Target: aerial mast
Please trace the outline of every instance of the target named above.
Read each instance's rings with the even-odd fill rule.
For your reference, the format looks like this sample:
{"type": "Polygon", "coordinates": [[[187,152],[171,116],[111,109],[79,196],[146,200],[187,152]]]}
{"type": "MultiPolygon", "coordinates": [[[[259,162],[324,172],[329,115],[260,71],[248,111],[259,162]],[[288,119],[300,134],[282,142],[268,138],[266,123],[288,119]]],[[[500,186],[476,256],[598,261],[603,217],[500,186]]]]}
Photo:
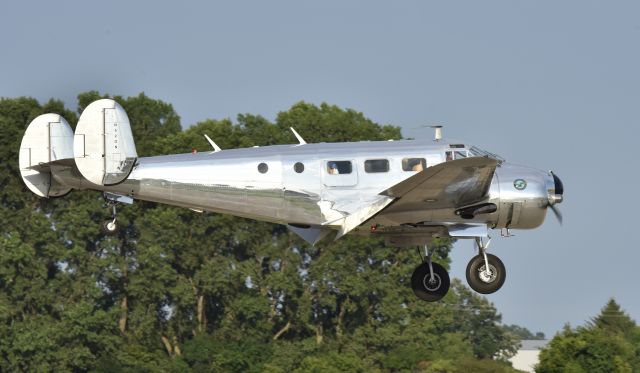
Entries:
{"type": "Polygon", "coordinates": [[[434,129],[434,141],[437,142],[442,139],[442,127],[444,126],[438,125],[429,126],[434,129]]]}

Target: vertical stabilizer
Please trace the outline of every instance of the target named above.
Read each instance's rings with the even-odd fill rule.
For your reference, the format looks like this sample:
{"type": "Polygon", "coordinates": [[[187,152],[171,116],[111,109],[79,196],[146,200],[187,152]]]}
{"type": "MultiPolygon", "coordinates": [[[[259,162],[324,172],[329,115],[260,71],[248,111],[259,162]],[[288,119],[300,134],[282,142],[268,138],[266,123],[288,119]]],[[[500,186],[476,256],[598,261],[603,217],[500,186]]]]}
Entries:
{"type": "Polygon", "coordinates": [[[76,164],[79,171],[88,181],[98,185],[112,185],[117,184],[125,180],[131,172],[137,158],[137,154],[128,117],[124,109],[116,101],[109,99],[102,99],[89,104],[81,115],[76,130],[73,143],[73,151],[76,164]]]}
{"type": "Polygon", "coordinates": [[[57,114],[44,114],[35,118],[29,125],[21,141],[19,157],[19,166],[21,175],[26,185],[32,192],[41,197],[54,197],[68,193],[71,189],[55,182],[51,174],[51,163],[54,162],[73,159],[73,131],[65,119],[57,114]]]}

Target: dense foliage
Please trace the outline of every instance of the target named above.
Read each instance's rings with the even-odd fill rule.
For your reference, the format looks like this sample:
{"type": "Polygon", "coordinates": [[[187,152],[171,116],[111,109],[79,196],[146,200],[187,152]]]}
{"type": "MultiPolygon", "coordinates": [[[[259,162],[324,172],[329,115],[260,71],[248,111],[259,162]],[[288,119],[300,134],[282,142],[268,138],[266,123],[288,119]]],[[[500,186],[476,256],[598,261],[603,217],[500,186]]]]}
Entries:
{"type": "Polygon", "coordinates": [[[518,325],[513,324],[511,325],[504,325],[503,328],[515,336],[522,340],[545,340],[545,334],[541,332],[532,333],[529,329],[518,325]]]}
{"type": "MultiPolygon", "coordinates": [[[[413,250],[386,247],[380,240],[346,237],[336,242],[326,240],[312,248],[283,227],[212,213],[199,214],[189,210],[142,202],[119,209],[120,232],[116,237],[101,236],[99,225],[108,214],[100,192],[76,190],[63,199],[39,199],[24,187],[17,168],[18,150],[25,128],[32,119],[44,112],[60,112],[74,127],[79,116],[54,99],[42,105],[32,98],[0,99],[0,250],[0,371],[195,371],[263,372],[406,371],[441,372],[476,371],[512,371],[503,359],[517,348],[517,338],[500,324],[500,317],[493,305],[456,280],[444,301],[432,304],[416,300],[409,287],[410,274],[419,261],[413,250]]],[[[202,134],[207,133],[223,148],[296,142],[288,127],[293,125],[309,142],[400,139],[400,128],[375,124],[360,113],[325,104],[318,106],[302,102],[279,114],[274,123],[258,115],[239,115],[235,123],[228,119],[203,121],[183,131],[172,105],[141,95],[127,98],[115,97],[129,113],[140,157],[209,148],[202,134]]],[[[78,96],[78,112],[101,94],[89,91],[78,96]]],[[[448,266],[449,242],[442,242],[435,259],[448,266]]]]}
{"type": "Polygon", "coordinates": [[[547,347],[540,353],[540,362],[536,370],[540,373],[573,372],[605,373],[614,372],[640,372],[640,328],[620,307],[612,298],[602,310],[600,314],[594,318],[586,325],[574,329],[567,325],[564,330],[555,336],[547,347]]]}

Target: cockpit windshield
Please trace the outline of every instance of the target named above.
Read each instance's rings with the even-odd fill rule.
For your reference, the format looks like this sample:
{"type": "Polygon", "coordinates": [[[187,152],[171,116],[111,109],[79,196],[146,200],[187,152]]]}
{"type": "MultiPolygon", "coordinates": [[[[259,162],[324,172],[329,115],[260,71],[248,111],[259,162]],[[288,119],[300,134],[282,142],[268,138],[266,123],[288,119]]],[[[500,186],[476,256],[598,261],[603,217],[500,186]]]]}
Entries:
{"type": "Polygon", "coordinates": [[[504,162],[505,160],[504,158],[494,153],[489,152],[481,149],[475,146],[473,146],[469,149],[469,154],[470,152],[471,156],[484,157],[488,157],[496,160],[500,162],[504,162]]]}
{"type": "Polygon", "coordinates": [[[460,149],[453,151],[455,150],[447,151],[445,153],[446,157],[446,161],[456,160],[459,159],[466,158],[470,156],[467,150],[465,149],[460,149]]]}

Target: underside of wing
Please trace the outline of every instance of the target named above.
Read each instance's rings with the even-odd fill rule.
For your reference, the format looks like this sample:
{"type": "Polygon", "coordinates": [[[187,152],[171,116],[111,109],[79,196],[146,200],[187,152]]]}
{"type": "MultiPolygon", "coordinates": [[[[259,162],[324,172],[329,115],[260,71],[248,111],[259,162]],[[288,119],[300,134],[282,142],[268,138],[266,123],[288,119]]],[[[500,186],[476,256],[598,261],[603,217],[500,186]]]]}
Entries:
{"type": "Polygon", "coordinates": [[[454,208],[466,206],[482,201],[487,195],[498,161],[492,158],[478,157],[472,157],[443,163],[426,169],[380,193],[382,195],[395,198],[395,202],[384,210],[384,213],[391,213],[415,210],[454,208]]]}
{"type": "Polygon", "coordinates": [[[327,227],[317,226],[304,226],[288,225],[289,230],[290,230],[306,241],[308,243],[313,246],[333,230],[327,227]]]}

